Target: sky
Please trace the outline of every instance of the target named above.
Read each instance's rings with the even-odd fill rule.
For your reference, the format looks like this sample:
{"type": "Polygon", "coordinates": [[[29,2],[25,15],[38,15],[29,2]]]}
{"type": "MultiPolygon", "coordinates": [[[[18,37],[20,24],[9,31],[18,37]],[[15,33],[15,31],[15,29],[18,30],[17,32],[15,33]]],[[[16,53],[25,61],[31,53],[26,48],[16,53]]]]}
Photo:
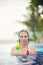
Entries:
{"type": "Polygon", "coordinates": [[[22,15],[28,13],[26,11],[27,1],[25,0],[0,0],[0,40],[11,40],[16,38],[16,34],[15,36],[14,33],[23,29],[26,29],[26,26],[17,22],[16,20],[24,20],[24,17],[23,19],[22,15]]]}

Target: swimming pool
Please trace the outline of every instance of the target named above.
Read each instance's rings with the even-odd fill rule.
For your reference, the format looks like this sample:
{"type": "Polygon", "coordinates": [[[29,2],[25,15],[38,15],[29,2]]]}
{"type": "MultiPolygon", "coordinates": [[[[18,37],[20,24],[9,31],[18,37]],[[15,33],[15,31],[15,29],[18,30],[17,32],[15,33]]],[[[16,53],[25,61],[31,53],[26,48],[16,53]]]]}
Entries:
{"type": "Polygon", "coordinates": [[[43,43],[40,44],[40,43],[36,44],[33,44],[33,45],[36,50],[35,60],[33,57],[33,61],[34,59],[36,63],[32,65],[43,65],[43,43]]]}
{"type": "MultiPolygon", "coordinates": [[[[15,45],[13,44],[0,44],[0,65],[22,65],[24,64],[19,61],[18,60],[16,56],[11,56],[10,54],[11,48],[15,45]]],[[[42,45],[36,44],[34,45],[33,43],[33,45],[35,48],[37,52],[40,52],[38,51],[43,52],[43,45],[41,44],[42,45]]],[[[28,64],[30,65],[35,62],[32,61],[34,60],[29,60],[28,64]]],[[[25,64],[27,64],[26,62],[25,64]]]]}

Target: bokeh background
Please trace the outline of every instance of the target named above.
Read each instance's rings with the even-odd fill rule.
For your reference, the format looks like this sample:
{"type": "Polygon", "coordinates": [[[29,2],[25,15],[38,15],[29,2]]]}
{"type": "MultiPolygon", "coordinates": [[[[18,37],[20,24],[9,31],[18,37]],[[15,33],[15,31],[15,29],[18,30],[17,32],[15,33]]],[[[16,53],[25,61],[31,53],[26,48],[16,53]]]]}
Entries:
{"type": "Polygon", "coordinates": [[[30,37],[33,41],[37,41],[40,37],[43,32],[43,1],[41,0],[0,0],[0,42],[2,42],[2,40],[5,41],[9,41],[18,39],[18,37],[17,36],[19,31],[23,29],[26,29],[29,33],[30,37]]]}
{"type": "MultiPolygon", "coordinates": [[[[10,65],[14,64],[12,65],[16,65],[17,61],[17,59],[16,59],[15,58],[11,56],[10,51],[11,53],[11,49],[15,44],[18,39],[18,35],[19,31],[23,30],[21,29],[26,29],[28,31],[30,39],[30,43],[29,41],[30,45],[34,46],[35,43],[36,52],[37,50],[39,52],[40,50],[40,53],[43,52],[43,0],[0,0],[0,65],[10,65]],[[15,59],[16,60],[15,64],[14,63],[15,59]]],[[[42,63],[41,65],[43,64],[41,61],[38,61],[42,63]]],[[[40,58],[43,60],[43,57],[40,58]]],[[[39,54],[38,55],[39,57],[39,54]]]]}

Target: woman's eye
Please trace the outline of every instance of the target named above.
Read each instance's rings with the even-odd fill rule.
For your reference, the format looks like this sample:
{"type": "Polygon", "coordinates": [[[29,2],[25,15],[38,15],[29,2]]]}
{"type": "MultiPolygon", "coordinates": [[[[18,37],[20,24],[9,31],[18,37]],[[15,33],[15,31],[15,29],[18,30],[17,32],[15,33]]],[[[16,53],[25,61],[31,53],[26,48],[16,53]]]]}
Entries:
{"type": "Polygon", "coordinates": [[[26,37],[28,36],[23,36],[26,37]]]}
{"type": "Polygon", "coordinates": [[[24,36],[19,36],[22,38],[24,36]]]}
{"type": "Polygon", "coordinates": [[[28,36],[20,36],[21,38],[25,37],[26,38],[28,36]]]}

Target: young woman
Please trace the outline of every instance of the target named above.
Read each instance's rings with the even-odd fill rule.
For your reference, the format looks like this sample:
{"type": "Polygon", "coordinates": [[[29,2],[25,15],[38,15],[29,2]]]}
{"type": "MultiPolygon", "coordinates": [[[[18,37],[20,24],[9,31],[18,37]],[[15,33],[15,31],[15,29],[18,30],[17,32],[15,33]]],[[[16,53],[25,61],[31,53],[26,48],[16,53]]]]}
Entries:
{"type": "Polygon", "coordinates": [[[27,31],[25,30],[21,30],[18,35],[20,47],[20,48],[17,52],[16,48],[13,47],[11,51],[11,55],[12,55],[16,56],[14,55],[18,56],[22,56],[26,57],[28,55],[34,55],[35,53],[35,49],[33,47],[29,47],[28,45],[29,41],[29,35],[27,31]]]}

